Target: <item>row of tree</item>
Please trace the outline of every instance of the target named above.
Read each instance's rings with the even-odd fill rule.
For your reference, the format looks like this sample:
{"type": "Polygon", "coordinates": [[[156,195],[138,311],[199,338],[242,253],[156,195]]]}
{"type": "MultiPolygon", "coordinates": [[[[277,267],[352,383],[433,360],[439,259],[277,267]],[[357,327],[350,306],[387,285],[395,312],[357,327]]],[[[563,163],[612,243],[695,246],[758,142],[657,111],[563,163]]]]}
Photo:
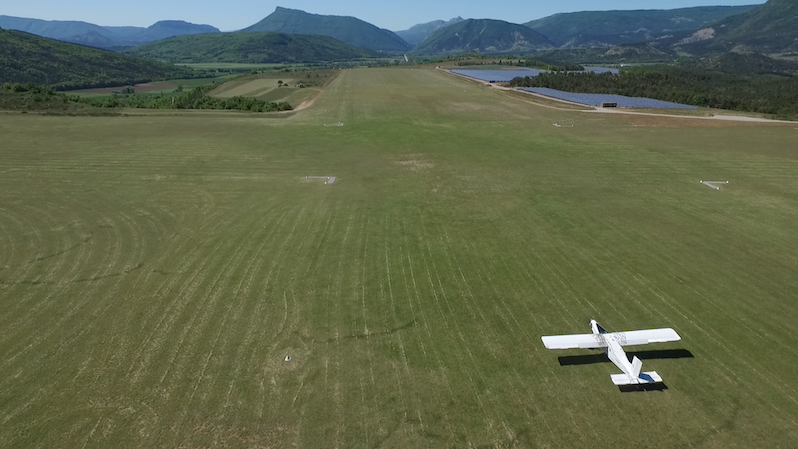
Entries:
{"type": "Polygon", "coordinates": [[[798,117],[798,77],[792,76],[761,75],[747,76],[701,70],[693,70],[680,67],[661,66],[653,68],[637,68],[624,71],[621,75],[585,73],[565,73],[557,74],[543,73],[536,77],[516,78],[510,84],[515,87],[545,87],[570,92],[610,94],[617,94],[636,97],[644,97],[698,106],[752,112],[774,114],[786,117],[798,117]]]}

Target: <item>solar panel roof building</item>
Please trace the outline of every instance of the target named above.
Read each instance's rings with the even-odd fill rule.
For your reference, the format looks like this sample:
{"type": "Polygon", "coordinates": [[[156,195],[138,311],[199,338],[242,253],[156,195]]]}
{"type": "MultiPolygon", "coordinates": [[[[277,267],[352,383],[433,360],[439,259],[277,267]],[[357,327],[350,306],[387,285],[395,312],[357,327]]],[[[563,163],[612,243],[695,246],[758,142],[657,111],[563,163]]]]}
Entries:
{"type": "Polygon", "coordinates": [[[633,108],[658,109],[690,109],[694,110],[699,108],[694,106],[652,99],[640,97],[631,97],[620,95],[598,94],[572,93],[546,88],[522,88],[521,90],[527,91],[555,98],[590,106],[600,106],[613,103],[618,107],[633,108]]]}

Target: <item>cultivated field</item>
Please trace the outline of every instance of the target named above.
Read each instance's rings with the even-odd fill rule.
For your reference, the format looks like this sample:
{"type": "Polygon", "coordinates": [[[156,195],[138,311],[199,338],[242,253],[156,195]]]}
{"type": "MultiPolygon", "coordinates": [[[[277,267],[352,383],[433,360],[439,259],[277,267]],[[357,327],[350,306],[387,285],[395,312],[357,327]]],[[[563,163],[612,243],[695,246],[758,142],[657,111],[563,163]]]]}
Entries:
{"type": "Polygon", "coordinates": [[[266,448],[615,447],[793,447],[798,439],[798,275],[798,125],[746,124],[558,110],[431,69],[344,70],[308,108],[280,121],[247,114],[121,117],[45,117],[2,115],[0,130],[0,447],[262,447],[266,448]],[[546,351],[540,335],[585,332],[592,317],[611,330],[673,326],[683,341],[641,348],[645,370],[656,370],[666,381],[665,390],[623,393],[609,381],[616,368],[585,351],[546,351]],[[716,192],[698,181],[731,181],[716,192]],[[336,176],[334,185],[305,176],[336,176]]]}

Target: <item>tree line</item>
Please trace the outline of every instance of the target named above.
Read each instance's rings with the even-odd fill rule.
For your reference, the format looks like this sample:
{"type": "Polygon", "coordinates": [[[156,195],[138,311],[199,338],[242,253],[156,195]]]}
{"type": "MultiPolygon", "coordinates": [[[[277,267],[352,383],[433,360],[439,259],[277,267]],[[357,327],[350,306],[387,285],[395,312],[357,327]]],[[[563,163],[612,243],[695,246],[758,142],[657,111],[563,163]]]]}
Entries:
{"type": "Polygon", "coordinates": [[[99,98],[83,97],[56,92],[52,87],[33,84],[5,83],[0,90],[2,97],[0,103],[4,108],[28,110],[50,110],[55,105],[62,109],[61,105],[79,106],[101,108],[183,109],[200,109],[233,110],[256,112],[272,112],[293,110],[292,106],[286,102],[270,102],[248,97],[235,97],[224,99],[215,98],[207,95],[216,85],[201,86],[189,91],[153,95],[145,94],[122,94],[99,98]]]}

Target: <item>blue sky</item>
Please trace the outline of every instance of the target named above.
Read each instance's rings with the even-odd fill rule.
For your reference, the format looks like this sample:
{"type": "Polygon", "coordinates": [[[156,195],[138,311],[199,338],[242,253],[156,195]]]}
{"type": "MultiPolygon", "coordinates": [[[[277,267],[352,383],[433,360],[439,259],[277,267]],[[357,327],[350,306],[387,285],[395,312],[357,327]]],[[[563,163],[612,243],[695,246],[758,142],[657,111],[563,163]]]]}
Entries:
{"type": "Polygon", "coordinates": [[[321,0],[281,0],[277,1],[265,0],[136,0],[128,2],[101,0],[3,0],[0,4],[0,15],[5,15],[53,20],[81,20],[101,25],[115,25],[148,26],[159,20],[176,19],[216,26],[224,31],[231,31],[249,26],[273,12],[276,6],[299,9],[316,14],[350,15],[394,31],[408,28],[414,24],[460,16],[464,18],[489,18],[521,23],[560,12],[621,9],[666,9],[696,6],[762,4],[765,0],[663,0],[655,1],[633,0],[564,0],[548,1],[510,0],[497,1],[455,0],[352,0],[344,2],[333,2],[321,0]]]}

